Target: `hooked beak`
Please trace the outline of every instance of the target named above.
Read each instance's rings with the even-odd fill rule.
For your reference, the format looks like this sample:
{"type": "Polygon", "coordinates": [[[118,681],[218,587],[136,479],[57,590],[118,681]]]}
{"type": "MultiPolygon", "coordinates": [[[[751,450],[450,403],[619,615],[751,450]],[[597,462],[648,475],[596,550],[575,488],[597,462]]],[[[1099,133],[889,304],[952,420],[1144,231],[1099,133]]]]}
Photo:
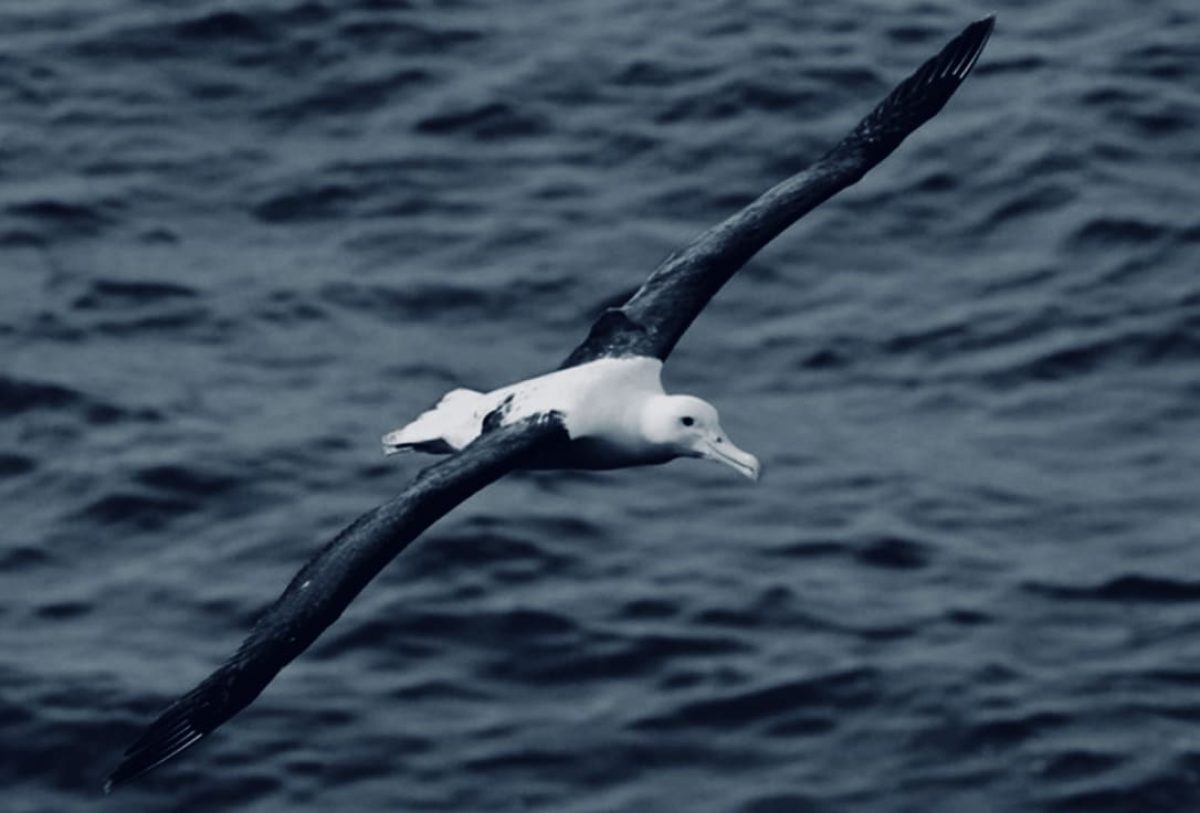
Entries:
{"type": "Polygon", "coordinates": [[[718,433],[715,437],[703,439],[697,449],[700,457],[727,465],[753,481],[757,482],[761,473],[761,464],[755,456],[739,449],[718,433]]]}

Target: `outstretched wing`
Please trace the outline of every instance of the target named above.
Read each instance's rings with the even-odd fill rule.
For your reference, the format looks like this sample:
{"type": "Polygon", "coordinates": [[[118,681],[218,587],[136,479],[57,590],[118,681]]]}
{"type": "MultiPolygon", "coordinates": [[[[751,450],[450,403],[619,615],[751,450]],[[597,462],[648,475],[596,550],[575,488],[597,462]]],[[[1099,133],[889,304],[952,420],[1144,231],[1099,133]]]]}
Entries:
{"type": "Polygon", "coordinates": [[[538,454],[567,438],[560,416],[555,413],[536,416],[486,433],[461,452],[421,472],[411,486],[395,498],[356,519],[301,569],[277,600],[265,612],[235,654],[195,688],[171,704],[129,749],[104,786],[106,790],[146,773],[199,741],[251,703],[283,667],[303,652],[340,614],[378,572],[428,527],[473,494],[516,467],[530,455],[538,454]]]}
{"type": "Polygon", "coordinates": [[[562,364],[563,369],[606,357],[650,356],[665,360],[689,325],[726,281],[766,244],[815,207],[857,181],[892,152],[901,141],[940,110],[972,69],[993,29],[994,20],[991,16],[970,25],[897,87],[839,143],[812,166],[775,186],[736,214],[703,233],[657,268],[644,285],[620,308],[607,310],[593,325],[587,338],[562,364]]]}

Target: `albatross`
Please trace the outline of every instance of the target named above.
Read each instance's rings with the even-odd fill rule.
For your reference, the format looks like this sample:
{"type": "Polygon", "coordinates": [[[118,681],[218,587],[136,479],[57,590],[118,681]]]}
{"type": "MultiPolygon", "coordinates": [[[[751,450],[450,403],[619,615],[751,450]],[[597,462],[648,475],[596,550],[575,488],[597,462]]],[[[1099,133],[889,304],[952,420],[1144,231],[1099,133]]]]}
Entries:
{"type": "Polygon", "coordinates": [[[661,367],[689,325],[719,289],[761,248],[815,207],[858,180],[893,151],[903,139],[939,112],[974,66],[991,33],[995,19],[989,16],[971,24],[901,83],[831,149],[808,168],[783,181],[666,259],[624,305],[605,311],[556,370],[486,393],[459,388],[446,395],[435,407],[382,439],[386,453],[423,452],[446,456],[423,471],[399,495],[354,520],[311,559],[263,613],[239,648],[207,678],[167,707],[131,746],[105,783],[105,791],[143,775],[197,743],[250,704],[287,664],[306,650],[380,571],[430,526],[476,492],[513,470],[532,468],[606,469],[657,464],[681,457],[705,458],[725,465],[753,480],[760,475],[759,461],[726,438],[715,408],[697,396],[665,394],[660,379],[661,367]]]}

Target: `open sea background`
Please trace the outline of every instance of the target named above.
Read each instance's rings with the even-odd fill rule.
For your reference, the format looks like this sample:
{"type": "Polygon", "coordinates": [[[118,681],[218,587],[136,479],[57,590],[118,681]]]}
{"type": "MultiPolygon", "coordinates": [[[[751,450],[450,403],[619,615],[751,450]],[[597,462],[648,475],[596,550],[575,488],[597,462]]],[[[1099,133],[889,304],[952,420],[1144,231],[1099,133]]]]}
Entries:
{"type": "Polygon", "coordinates": [[[1200,7],[1191,0],[1103,3],[846,0],[533,0],[517,3],[356,0],[5,0],[0,3],[0,774],[3,811],[477,811],[790,813],[798,811],[1200,811],[1200,7]],[[975,72],[944,111],[863,181],[808,217],[750,263],[699,319],[667,366],[667,388],[713,399],[733,440],[763,457],[768,476],[757,488],[713,464],[509,477],[461,507],[389,567],[312,650],[284,671],[257,703],[188,755],[106,798],[100,783],[141,727],[228,655],[301,563],[351,518],[400,490],[426,461],[382,459],[378,438],[458,384],[485,389],[555,367],[603,306],[630,292],[667,253],[820,154],[889,89],[971,20],[995,9],[999,25],[975,72]]]}

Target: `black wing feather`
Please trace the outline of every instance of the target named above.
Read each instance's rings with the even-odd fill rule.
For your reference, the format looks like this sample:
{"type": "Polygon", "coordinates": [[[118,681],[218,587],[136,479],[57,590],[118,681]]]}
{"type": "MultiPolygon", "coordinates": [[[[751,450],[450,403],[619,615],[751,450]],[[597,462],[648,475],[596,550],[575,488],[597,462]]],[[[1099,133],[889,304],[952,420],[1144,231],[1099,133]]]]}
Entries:
{"type": "Polygon", "coordinates": [[[838,192],[858,181],[897,147],[904,138],[939,112],[974,66],[993,29],[994,17],[989,16],[966,27],[960,34],[898,86],[838,144],[811,167],[775,186],[737,213],[695,238],[687,247],[668,258],[621,308],[608,310],[593,326],[588,336],[562,364],[562,369],[606,357],[650,356],[665,360],[693,320],[728,279],[764,246],[794,222],[838,192]]]}
{"type": "Polygon", "coordinates": [[[130,747],[105,784],[106,791],[146,773],[196,743],[250,704],[285,666],[302,653],[330,625],[378,572],[428,527],[474,493],[515,468],[527,458],[567,439],[560,417],[552,412],[488,432],[461,452],[422,471],[411,486],[394,499],[359,517],[321,550],[295,576],[277,600],[264,613],[235,654],[195,688],[169,706],[130,747]]]}

